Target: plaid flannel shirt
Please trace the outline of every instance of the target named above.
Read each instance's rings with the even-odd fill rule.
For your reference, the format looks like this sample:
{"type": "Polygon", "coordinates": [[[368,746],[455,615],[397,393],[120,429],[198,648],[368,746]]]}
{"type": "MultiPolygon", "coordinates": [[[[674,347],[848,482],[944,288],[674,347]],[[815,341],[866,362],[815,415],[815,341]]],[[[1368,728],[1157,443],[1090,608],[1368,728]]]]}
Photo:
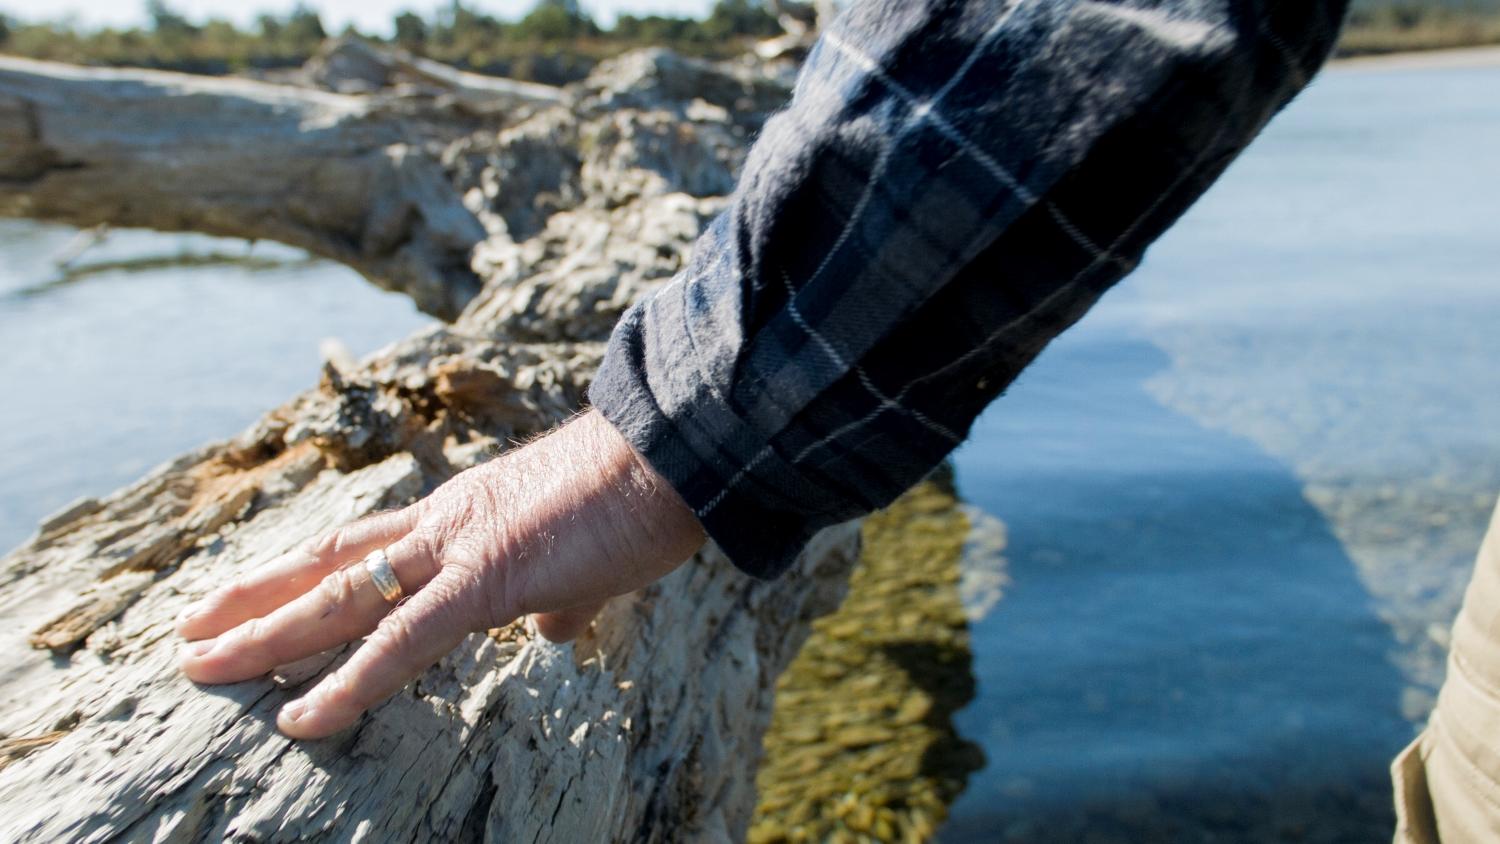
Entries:
{"type": "Polygon", "coordinates": [[[705,230],[685,271],[626,314],[614,332],[590,400],[680,494],[730,560],[753,576],[771,576],[785,569],[816,530],[884,506],[925,475],[965,438],[973,420],[1049,342],[1137,264],[1145,250],[1207,187],[1324,62],[1335,40],[1348,0],[859,0],[822,35],[806,60],[788,108],[768,121],[751,151],[729,208],[705,230]]]}

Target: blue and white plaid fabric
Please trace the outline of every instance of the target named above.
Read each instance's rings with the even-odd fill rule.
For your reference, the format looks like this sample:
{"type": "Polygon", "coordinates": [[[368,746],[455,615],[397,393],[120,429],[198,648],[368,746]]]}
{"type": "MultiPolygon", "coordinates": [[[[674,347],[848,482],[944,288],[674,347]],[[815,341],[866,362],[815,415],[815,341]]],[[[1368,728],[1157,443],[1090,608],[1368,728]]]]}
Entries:
{"type": "Polygon", "coordinates": [[[822,36],[807,59],[788,109],[771,119],[751,152],[730,208],[705,231],[686,270],[620,320],[590,399],[681,495],[728,557],[749,574],[768,577],[783,570],[817,529],[883,507],[926,474],[965,438],[973,420],[1043,348],[1139,262],[1143,252],[1204,190],[1325,61],[1339,30],[1347,0],[973,0],[860,0],[822,36]]]}

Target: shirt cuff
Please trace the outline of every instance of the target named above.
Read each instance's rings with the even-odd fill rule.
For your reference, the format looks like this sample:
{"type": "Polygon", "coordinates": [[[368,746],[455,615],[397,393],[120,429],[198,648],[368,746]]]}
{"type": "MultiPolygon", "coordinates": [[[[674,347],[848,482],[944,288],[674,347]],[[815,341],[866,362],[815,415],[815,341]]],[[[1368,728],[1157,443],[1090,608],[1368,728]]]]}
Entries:
{"type": "Polygon", "coordinates": [[[691,508],[708,535],[737,568],[754,577],[769,580],[789,568],[817,530],[859,515],[832,495],[822,493],[783,458],[763,434],[758,434],[720,402],[697,374],[683,322],[662,318],[675,293],[680,294],[684,283],[678,281],[629,310],[613,331],[602,365],[590,389],[589,400],[691,508]],[[687,397],[676,385],[689,383],[698,385],[687,397]],[[820,504],[835,512],[814,513],[820,504]]]}

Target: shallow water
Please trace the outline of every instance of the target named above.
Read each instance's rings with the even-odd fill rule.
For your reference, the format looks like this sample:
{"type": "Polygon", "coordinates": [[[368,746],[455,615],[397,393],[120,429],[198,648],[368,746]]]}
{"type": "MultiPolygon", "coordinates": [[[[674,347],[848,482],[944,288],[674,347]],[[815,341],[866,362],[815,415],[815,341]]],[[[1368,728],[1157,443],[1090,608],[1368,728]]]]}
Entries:
{"type": "Polygon", "coordinates": [[[996,608],[972,628],[978,697],[956,720],[960,733],[982,745],[988,761],[956,804],[942,840],[1381,840],[1391,830],[1387,761],[1410,739],[1441,677],[1442,640],[1500,481],[1500,107],[1500,70],[1338,71],[1328,73],[1280,118],[1197,207],[1150,252],[1143,268],[1050,349],[983,418],[955,459],[961,494],[1008,525],[1010,589],[996,608]]]}
{"type": "Polygon", "coordinates": [[[0,548],[9,550],[30,535],[39,519],[81,496],[108,494],[157,464],[203,443],[237,434],[261,414],[318,382],[320,340],[335,337],[358,355],[398,339],[430,321],[405,296],[381,292],[350,270],[271,243],[255,245],[198,236],[118,230],[77,258],[68,273],[54,262],[76,254],[80,234],[66,227],[0,219],[0,337],[7,352],[0,360],[0,548]]]}
{"type": "MultiPolygon", "coordinates": [[[[955,717],[962,738],[980,745],[987,761],[954,805],[943,840],[1376,840],[1389,836],[1386,761],[1410,736],[1441,676],[1441,630],[1454,610],[1486,514],[1500,488],[1500,151],[1500,70],[1336,71],[1324,76],[1149,256],[1146,265],[1049,351],[983,419],[956,459],[958,491],[1009,530],[1004,563],[970,558],[973,567],[1006,575],[1002,599],[971,627],[976,699],[955,717]]],[[[200,237],[117,232],[78,261],[99,271],[70,275],[52,266],[78,235],[66,228],[0,220],[0,339],[0,547],[21,543],[39,518],[81,495],[105,494],[194,445],[230,435],[317,379],[319,340],[333,336],[360,355],[428,322],[401,296],[378,292],[351,272],[269,244],[255,247],[200,237]],[[137,260],[182,253],[215,259],[168,266],[137,260]]]]}

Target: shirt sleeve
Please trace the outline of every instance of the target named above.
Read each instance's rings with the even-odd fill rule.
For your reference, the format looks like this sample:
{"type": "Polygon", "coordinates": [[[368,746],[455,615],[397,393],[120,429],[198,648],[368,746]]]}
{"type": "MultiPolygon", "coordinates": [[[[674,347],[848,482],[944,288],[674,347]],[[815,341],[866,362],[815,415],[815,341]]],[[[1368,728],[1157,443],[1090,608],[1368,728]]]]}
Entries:
{"type": "Polygon", "coordinates": [[[1195,0],[962,2],[859,0],[822,35],[807,58],[788,109],[769,120],[751,152],[729,208],[704,231],[685,270],[621,318],[590,394],[592,402],[679,493],[728,557],[747,573],[767,578],[785,569],[816,530],[886,505],[937,465],[967,434],[973,420],[1059,332],[1075,322],[1109,287],[1135,267],[1146,247],[1177,218],[1320,67],[1334,43],[1348,0],[1195,0]]]}

